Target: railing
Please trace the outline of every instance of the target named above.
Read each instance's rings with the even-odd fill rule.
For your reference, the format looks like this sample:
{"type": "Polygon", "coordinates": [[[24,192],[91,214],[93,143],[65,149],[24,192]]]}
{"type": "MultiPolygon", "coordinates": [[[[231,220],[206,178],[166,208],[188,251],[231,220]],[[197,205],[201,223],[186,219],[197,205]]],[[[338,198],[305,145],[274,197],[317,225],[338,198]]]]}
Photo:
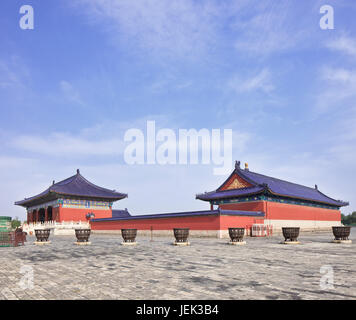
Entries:
{"type": "Polygon", "coordinates": [[[47,221],[45,222],[24,223],[22,226],[23,231],[28,233],[29,234],[34,234],[34,230],[37,229],[85,229],[90,228],[90,226],[89,222],[85,221],[65,221],[61,222],[53,221],[47,221]]]}

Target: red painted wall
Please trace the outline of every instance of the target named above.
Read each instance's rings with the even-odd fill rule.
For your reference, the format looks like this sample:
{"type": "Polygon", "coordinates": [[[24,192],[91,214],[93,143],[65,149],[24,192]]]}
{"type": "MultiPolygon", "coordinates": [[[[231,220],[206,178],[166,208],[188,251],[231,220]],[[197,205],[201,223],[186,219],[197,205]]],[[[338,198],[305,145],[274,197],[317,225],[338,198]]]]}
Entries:
{"type": "Polygon", "coordinates": [[[223,204],[219,205],[219,208],[229,210],[233,210],[252,211],[258,211],[265,212],[265,201],[257,201],[253,202],[245,202],[239,203],[223,204]]]}
{"type": "Polygon", "coordinates": [[[220,222],[218,216],[201,216],[197,217],[183,217],[148,219],[131,220],[109,221],[95,222],[91,222],[92,228],[94,230],[119,230],[123,228],[134,228],[140,230],[150,230],[152,226],[153,230],[170,230],[177,227],[180,228],[189,228],[192,230],[219,230],[220,222]]]}
{"type": "Polygon", "coordinates": [[[265,213],[265,219],[284,220],[309,220],[332,221],[341,221],[341,212],[338,210],[320,208],[305,206],[273,202],[261,201],[257,201],[255,202],[250,202],[227,204],[222,204],[218,206],[222,209],[238,210],[255,211],[261,211],[265,213]]]}
{"type": "Polygon", "coordinates": [[[271,202],[267,202],[267,213],[268,219],[273,219],[277,220],[281,219],[288,220],[308,220],[331,221],[341,221],[341,212],[338,210],[336,210],[304,206],[271,202]]]}
{"type": "Polygon", "coordinates": [[[87,221],[86,215],[90,212],[95,214],[95,218],[111,218],[112,216],[112,210],[102,210],[82,209],[66,208],[60,207],[59,210],[59,220],[57,220],[61,222],[64,221],[87,221]]]}
{"type": "Polygon", "coordinates": [[[249,229],[252,225],[252,224],[259,223],[264,223],[264,218],[262,217],[253,217],[233,216],[221,216],[220,223],[220,230],[226,230],[229,228],[233,228],[233,227],[249,229]]]}
{"type": "Polygon", "coordinates": [[[91,222],[92,228],[94,230],[119,230],[123,228],[134,228],[140,230],[151,230],[151,226],[153,230],[170,230],[176,227],[183,228],[190,228],[190,230],[226,230],[230,227],[242,227],[247,228],[256,223],[263,223],[263,218],[235,216],[219,216],[214,216],[181,217],[149,219],[129,220],[91,222]]]}

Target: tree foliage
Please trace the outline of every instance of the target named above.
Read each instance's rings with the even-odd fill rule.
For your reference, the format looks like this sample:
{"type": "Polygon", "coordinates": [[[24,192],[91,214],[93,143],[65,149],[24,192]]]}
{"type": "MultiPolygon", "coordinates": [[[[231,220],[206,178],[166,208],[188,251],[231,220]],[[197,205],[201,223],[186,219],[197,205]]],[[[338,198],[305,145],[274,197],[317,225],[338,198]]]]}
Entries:
{"type": "Polygon", "coordinates": [[[341,222],[345,225],[356,225],[356,211],[352,212],[352,213],[347,215],[341,214],[341,222]]]}
{"type": "Polygon", "coordinates": [[[19,217],[15,217],[15,218],[11,220],[11,227],[12,229],[16,229],[16,228],[21,226],[21,221],[17,218],[19,217]]]}

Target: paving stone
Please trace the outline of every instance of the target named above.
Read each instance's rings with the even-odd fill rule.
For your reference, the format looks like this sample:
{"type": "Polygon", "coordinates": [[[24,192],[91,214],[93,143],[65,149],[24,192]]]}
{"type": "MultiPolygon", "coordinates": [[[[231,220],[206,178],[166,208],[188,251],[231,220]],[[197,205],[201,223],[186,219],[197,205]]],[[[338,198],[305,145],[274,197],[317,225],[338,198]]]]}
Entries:
{"type": "Polygon", "coordinates": [[[354,227],[351,234],[352,244],[331,244],[332,233],[301,235],[299,239],[302,244],[295,246],[282,246],[280,236],[268,238],[246,238],[247,246],[229,246],[226,239],[190,238],[190,247],[176,247],[171,244],[173,239],[167,237],[155,238],[152,243],[149,237],[138,238],[139,245],[132,247],[120,246],[121,240],[120,236],[98,235],[91,235],[91,246],[74,246],[72,236],[57,236],[51,238],[51,246],[33,246],[34,238],[29,236],[25,246],[14,248],[4,247],[0,249],[0,299],[21,299],[25,300],[42,299],[204,299],[356,299],[356,255],[356,231],[354,227]],[[321,278],[326,275],[320,272],[322,266],[331,266],[333,273],[333,288],[324,290],[320,285],[321,278]],[[33,288],[23,289],[19,284],[27,275],[20,271],[22,266],[33,267],[33,288]]]}

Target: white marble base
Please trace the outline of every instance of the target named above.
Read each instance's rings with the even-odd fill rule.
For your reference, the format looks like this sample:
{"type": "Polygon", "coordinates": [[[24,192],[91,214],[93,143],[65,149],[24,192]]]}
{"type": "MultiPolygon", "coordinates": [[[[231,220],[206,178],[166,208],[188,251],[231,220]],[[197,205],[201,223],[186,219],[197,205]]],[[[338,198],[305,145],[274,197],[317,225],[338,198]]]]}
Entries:
{"type": "Polygon", "coordinates": [[[231,245],[237,245],[241,246],[242,245],[246,245],[246,241],[239,241],[235,242],[229,241],[228,244],[231,245]]]}
{"type": "Polygon", "coordinates": [[[300,244],[300,242],[298,241],[282,241],[281,244],[294,245],[300,244]]]}
{"type": "Polygon", "coordinates": [[[84,245],[89,245],[92,243],[88,241],[89,242],[74,242],[75,245],[86,246],[84,245]]]}
{"type": "Polygon", "coordinates": [[[51,243],[51,241],[41,241],[43,242],[39,241],[35,241],[34,244],[37,245],[47,245],[51,243]]]}
{"type": "Polygon", "coordinates": [[[191,244],[188,242],[178,242],[174,241],[173,244],[173,245],[178,246],[188,246],[191,244]]]}
{"type": "Polygon", "coordinates": [[[352,240],[333,240],[332,243],[336,243],[347,244],[351,244],[352,242],[352,240]]]}
{"type": "Polygon", "coordinates": [[[137,242],[122,242],[121,245],[126,246],[133,246],[137,245],[137,242]]]}

